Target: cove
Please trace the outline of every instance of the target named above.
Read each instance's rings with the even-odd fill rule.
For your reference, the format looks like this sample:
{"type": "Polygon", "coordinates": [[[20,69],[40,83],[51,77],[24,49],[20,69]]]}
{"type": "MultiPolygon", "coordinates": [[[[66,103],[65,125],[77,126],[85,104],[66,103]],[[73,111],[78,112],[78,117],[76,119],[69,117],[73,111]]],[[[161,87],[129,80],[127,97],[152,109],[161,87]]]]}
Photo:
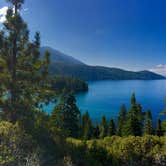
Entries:
{"type": "Polygon", "coordinates": [[[133,91],[136,95],[137,103],[139,103],[142,105],[143,111],[145,111],[149,109],[151,110],[153,116],[153,120],[156,121],[158,117],[159,118],[164,118],[160,116],[160,114],[164,109],[166,104],[165,105],[166,93],[166,80],[152,80],[148,81],[140,80],[115,81],[110,80],[111,81],[105,81],[89,82],[89,91],[85,93],[78,94],[76,97],[77,97],[77,103],[80,109],[83,113],[87,111],[90,113],[91,118],[95,121],[99,122],[100,119],[102,115],[105,115],[107,119],[114,118],[114,120],[117,116],[120,110],[121,105],[124,103],[129,110],[130,104],[130,98],[133,91]]]}
{"type": "MultiPolygon", "coordinates": [[[[140,80],[131,80],[119,81],[107,80],[105,81],[100,81],[88,82],[89,87],[89,91],[87,92],[76,94],[77,104],[81,112],[84,113],[88,111],[94,123],[95,122],[99,122],[101,118],[102,115],[105,115],[107,119],[113,118],[116,119],[120,110],[121,105],[124,103],[129,110],[130,104],[130,98],[133,91],[136,95],[137,103],[139,103],[142,105],[143,111],[150,109],[152,113],[154,122],[159,118],[164,118],[160,116],[160,114],[164,109],[166,105],[165,101],[166,97],[166,80],[152,80],[148,81],[140,80]]],[[[51,112],[54,106],[55,105],[51,104],[50,105],[46,107],[46,110],[49,114],[51,112]]]]}

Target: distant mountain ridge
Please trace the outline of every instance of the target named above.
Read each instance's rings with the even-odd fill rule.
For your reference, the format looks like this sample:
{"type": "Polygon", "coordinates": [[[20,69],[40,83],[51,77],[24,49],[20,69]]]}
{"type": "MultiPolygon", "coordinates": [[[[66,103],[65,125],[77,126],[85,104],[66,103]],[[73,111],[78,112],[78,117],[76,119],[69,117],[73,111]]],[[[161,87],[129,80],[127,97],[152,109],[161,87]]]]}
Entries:
{"type": "Polygon", "coordinates": [[[49,71],[52,74],[67,76],[75,77],[86,81],[99,80],[137,80],[135,79],[142,80],[150,80],[165,79],[165,77],[161,75],[148,71],[142,71],[136,72],[123,70],[118,68],[105,67],[101,66],[93,66],[87,65],[80,61],[72,57],[62,53],[52,48],[48,47],[42,47],[41,50],[41,54],[43,54],[44,50],[48,50],[50,52],[51,58],[51,63],[49,71]]]}
{"type": "Polygon", "coordinates": [[[47,46],[43,47],[42,46],[40,50],[41,52],[42,55],[45,51],[46,50],[48,50],[51,56],[51,63],[61,63],[75,65],[84,65],[84,63],[76,59],[71,56],[65,54],[57,50],[47,46]]]}

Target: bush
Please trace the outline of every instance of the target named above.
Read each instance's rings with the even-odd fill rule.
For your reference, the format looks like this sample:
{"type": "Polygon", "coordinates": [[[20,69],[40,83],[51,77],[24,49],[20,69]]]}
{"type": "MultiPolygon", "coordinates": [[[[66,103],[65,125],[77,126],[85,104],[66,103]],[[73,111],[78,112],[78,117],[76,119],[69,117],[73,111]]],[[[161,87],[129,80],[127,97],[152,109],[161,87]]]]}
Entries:
{"type": "MultiPolygon", "coordinates": [[[[37,149],[35,145],[35,143],[29,135],[25,134],[25,133],[18,125],[18,124],[13,125],[12,123],[1,121],[0,124],[0,165],[4,166],[9,165],[15,165],[22,166],[26,164],[31,161],[33,157],[36,153],[35,149],[37,149]]],[[[36,156],[35,158],[35,162],[38,160],[36,156]]]]}
{"type": "MultiPolygon", "coordinates": [[[[99,164],[95,164],[97,165],[113,165],[117,166],[121,165],[138,166],[147,166],[151,165],[158,166],[164,166],[166,162],[166,137],[151,136],[147,135],[143,137],[136,137],[132,136],[126,137],[117,137],[119,136],[106,137],[103,139],[96,140],[94,144],[94,140],[87,141],[86,144],[88,150],[89,157],[88,159],[92,159],[99,164]]],[[[81,146],[81,141],[73,139],[68,139],[67,141],[71,143],[76,145],[76,147],[81,146]]]]}

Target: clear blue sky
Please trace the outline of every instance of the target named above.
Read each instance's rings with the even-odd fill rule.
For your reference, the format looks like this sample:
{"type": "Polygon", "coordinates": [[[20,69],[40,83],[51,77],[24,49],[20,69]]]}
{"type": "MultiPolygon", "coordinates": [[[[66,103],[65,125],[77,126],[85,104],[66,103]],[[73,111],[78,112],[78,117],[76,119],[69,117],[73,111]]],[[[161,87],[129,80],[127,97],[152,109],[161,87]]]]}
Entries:
{"type": "MultiPolygon", "coordinates": [[[[26,0],[24,7],[25,11],[23,13],[24,18],[28,22],[32,35],[37,30],[41,31],[42,45],[50,46],[81,60],[87,64],[120,67],[126,69],[135,70],[152,69],[166,72],[166,0],[26,0]]],[[[0,0],[0,7],[4,6],[3,0],[0,0]]]]}

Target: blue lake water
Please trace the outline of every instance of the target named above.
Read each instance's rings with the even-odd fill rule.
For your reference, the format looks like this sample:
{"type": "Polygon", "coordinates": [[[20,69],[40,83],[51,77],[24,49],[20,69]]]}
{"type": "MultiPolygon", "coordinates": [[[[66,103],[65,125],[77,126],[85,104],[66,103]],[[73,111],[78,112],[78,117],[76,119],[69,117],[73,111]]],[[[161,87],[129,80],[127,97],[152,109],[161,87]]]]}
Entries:
{"type": "MultiPolygon", "coordinates": [[[[166,97],[166,80],[156,80],[148,81],[136,80],[118,81],[114,81],[110,80],[112,81],[104,81],[88,82],[89,86],[89,91],[84,93],[77,94],[76,96],[77,100],[77,104],[79,107],[81,112],[83,113],[87,111],[88,111],[90,115],[94,122],[96,121],[99,122],[102,115],[105,115],[107,119],[114,118],[116,118],[120,110],[121,104],[125,104],[128,109],[130,106],[130,97],[133,92],[135,92],[136,96],[137,102],[141,104],[143,108],[143,111],[150,109],[152,113],[154,122],[159,116],[162,120],[162,117],[160,117],[160,112],[163,111],[166,105],[165,101],[166,97]]],[[[48,112],[52,111],[53,105],[48,105],[47,110],[48,112]]]]}

